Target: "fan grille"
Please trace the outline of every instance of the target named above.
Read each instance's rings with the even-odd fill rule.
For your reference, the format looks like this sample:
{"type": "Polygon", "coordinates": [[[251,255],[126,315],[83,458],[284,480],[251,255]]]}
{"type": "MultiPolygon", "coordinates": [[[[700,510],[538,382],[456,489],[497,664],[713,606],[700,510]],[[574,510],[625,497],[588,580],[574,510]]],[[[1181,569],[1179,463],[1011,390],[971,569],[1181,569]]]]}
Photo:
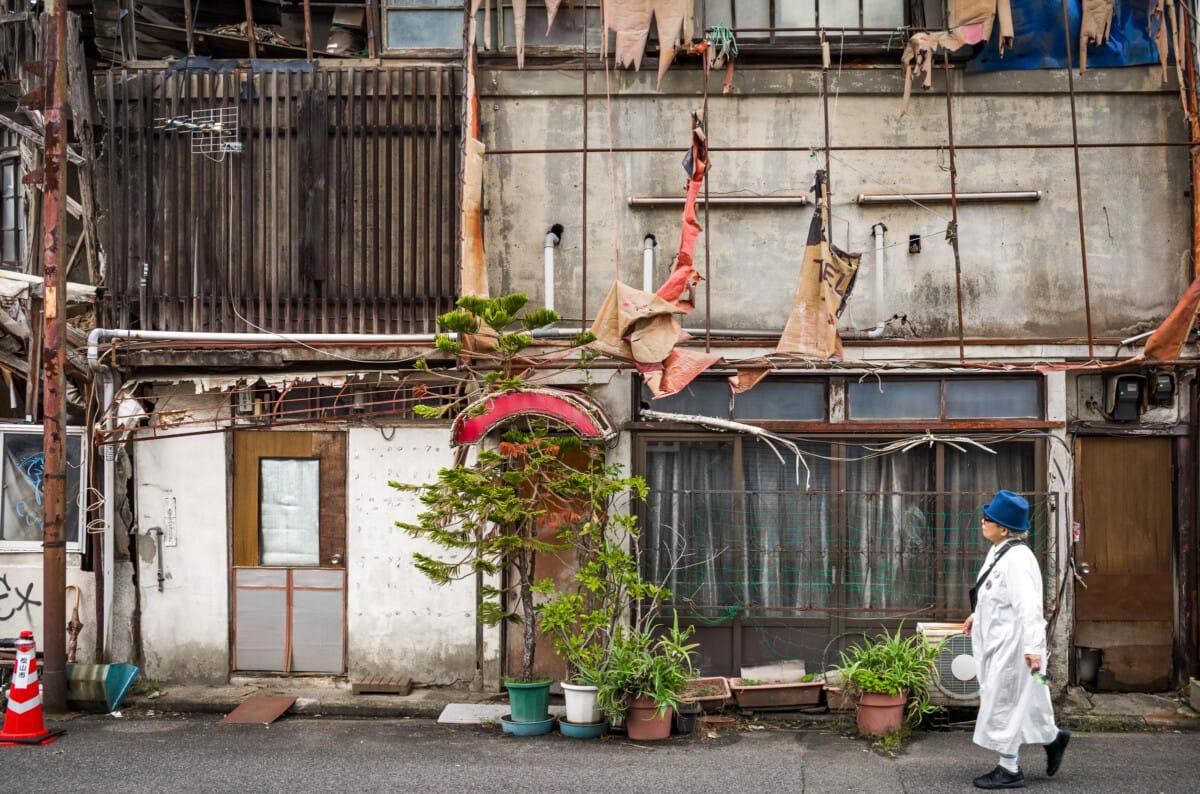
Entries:
{"type": "MultiPolygon", "coordinates": [[[[960,633],[947,638],[935,662],[939,677],[936,683],[936,688],[948,697],[966,700],[978,696],[979,687],[977,678],[973,675],[965,680],[956,675],[953,666],[956,657],[972,655],[972,644],[970,638],[960,633]]],[[[967,668],[973,670],[973,664],[967,668]]]]}

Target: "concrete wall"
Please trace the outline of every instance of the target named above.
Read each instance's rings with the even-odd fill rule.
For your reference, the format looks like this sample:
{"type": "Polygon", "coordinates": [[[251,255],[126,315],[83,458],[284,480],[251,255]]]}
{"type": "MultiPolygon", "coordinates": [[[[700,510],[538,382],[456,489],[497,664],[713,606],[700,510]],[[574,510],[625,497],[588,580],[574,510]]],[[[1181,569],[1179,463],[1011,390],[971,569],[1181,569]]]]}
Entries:
{"type": "MultiPolygon", "coordinates": [[[[858,193],[945,192],[950,190],[945,97],[939,75],[930,94],[916,88],[908,116],[898,120],[902,83],[895,68],[867,68],[829,75],[830,142],[834,146],[926,146],[934,149],[901,151],[839,151],[832,153],[833,239],[839,247],[865,252],[857,287],[840,327],[866,329],[895,314],[905,314],[919,338],[957,335],[954,259],[944,238],[950,206],[857,206],[858,193]],[[888,228],[883,262],[876,263],[870,228],[881,221],[888,228]],[[921,254],[908,253],[909,234],[924,236],[921,254]]],[[[965,149],[956,150],[958,191],[1041,190],[1037,203],[961,205],[959,212],[965,333],[968,337],[1077,337],[1086,334],[1072,149],[965,149]]],[[[664,279],[680,237],[679,209],[629,209],[629,195],[681,195],[686,180],[679,161],[689,142],[689,111],[700,106],[702,86],[696,72],[677,70],[656,93],[652,72],[611,74],[611,142],[614,147],[670,147],[674,151],[608,154],[610,127],[603,73],[590,74],[587,180],[587,315],[592,316],[618,272],[613,240],[616,234],[622,280],[640,285],[642,239],[652,233],[660,240],[656,285],[664,279]]],[[[1187,148],[1158,146],[1080,150],[1093,330],[1097,336],[1122,336],[1160,322],[1186,287],[1190,252],[1187,148]]],[[[555,302],[566,317],[583,313],[583,154],[490,154],[484,163],[485,241],[494,292],[524,291],[541,301],[543,240],[547,227],[564,224],[555,302]]],[[[709,140],[713,147],[813,147],[795,152],[712,152],[710,195],[735,193],[801,195],[809,192],[816,168],[824,168],[824,118],[818,71],[797,69],[739,70],[734,93],[723,96],[714,74],[709,95],[709,140]]],[[[697,268],[710,280],[712,327],[781,329],[792,302],[811,207],[790,208],[713,208],[697,249],[697,268]]],[[[1070,106],[1062,71],[952,76],[955,145],[1072,143],[1070,106]]],[[[582,82],[579,73],[483,71],[479,79],[484,142],[492,150],[566,148],[583,146],[582,82]]],[[[1175,89],[1161,84],[1157,68],[1092,70],[1076,80],[1080,142],[1185,142],[1187,133],[1175,89]]],[[[686,326],[702,328],[707,309],[702,299],[686,326]]]]}
{"type": "MultiPolygon", "coordinates": [[[[32,630],[40,650],[44,647],[45,639],[43,616],[43,560],[40,552],[0,552],[0,637],[15,638],[24,630],[32,630]]],[[[80,587],[79,618],[83,626],[77,645],[77,662],[95,662],[95,640],[96,618],[95,591],[93,573],[80,570],[81,554],[68,552],[66,556],[66,583],[80,587]]],[[[66,619],[70,621],[75,603],[73,591],[68,591],[66,603],[66,619]]]]}
{"type": "MultiPolygon", "coordinates": [[[[473,680],[475,669],[475,591],[473,578],[446,586],[434,585],[412,566],[412,554],[417,551],[436,556],[439,549],[429,542],[412,538],[394,523],[398,520],[414,520],[422,508],[415,494],[388,487],[389,481],[418,485],[435,479],[438,470],[453,463],[448,426],[433,427],[357,428],[349,430],[347,503],[348,605],[347,611],[349,672],[351,677],[398,674],[439,684],[473,680]]],[[[486,677],[495,683],[499,654],[498,630],[485,630],[486,677]]]]}

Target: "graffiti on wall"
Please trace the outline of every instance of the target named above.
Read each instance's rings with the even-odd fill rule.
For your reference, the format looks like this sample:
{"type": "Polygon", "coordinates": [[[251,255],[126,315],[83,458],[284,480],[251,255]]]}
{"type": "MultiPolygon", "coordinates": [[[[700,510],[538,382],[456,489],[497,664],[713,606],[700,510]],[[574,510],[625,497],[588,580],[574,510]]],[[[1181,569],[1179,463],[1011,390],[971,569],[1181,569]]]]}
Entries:
{"type": "Polygon", "coordinates": [[[28,619],[28,610],[32,607],[39,607],[43,604],[34,598],[33,593],[36,583],[31,581],[23,585],[15,580],[10,584],[8,574],[0,574],[0,623],[24,613],[28,619]]]}

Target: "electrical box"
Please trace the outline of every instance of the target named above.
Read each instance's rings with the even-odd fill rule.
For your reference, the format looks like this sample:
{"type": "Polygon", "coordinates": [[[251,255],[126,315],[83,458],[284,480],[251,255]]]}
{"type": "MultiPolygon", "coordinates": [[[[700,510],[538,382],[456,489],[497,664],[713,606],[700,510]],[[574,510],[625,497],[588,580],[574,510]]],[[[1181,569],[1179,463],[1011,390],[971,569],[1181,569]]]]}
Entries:
{"type": "Polygon", "coordinates": [[[1118,375],[1110,378],[1108,385],[1106,410],[1111,420],[1115,422],[1133,422],[1137,421],[1142,411],[1146,385],[1146,377],[1141,375],[1118,375]]]}

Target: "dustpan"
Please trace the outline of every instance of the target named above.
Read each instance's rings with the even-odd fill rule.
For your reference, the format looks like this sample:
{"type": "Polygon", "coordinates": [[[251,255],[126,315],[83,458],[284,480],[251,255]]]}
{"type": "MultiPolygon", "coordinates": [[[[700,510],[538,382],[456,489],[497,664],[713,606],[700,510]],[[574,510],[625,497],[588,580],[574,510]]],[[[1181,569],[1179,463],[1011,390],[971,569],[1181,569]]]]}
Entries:
{"type": "Polygon", "coordinates": [[[79,709],[112,712],[117,710],[140,672],[138,667],[127,664],[89,664],[67,663],[68,692],[67,696],[70,703],[79,709]]]}

